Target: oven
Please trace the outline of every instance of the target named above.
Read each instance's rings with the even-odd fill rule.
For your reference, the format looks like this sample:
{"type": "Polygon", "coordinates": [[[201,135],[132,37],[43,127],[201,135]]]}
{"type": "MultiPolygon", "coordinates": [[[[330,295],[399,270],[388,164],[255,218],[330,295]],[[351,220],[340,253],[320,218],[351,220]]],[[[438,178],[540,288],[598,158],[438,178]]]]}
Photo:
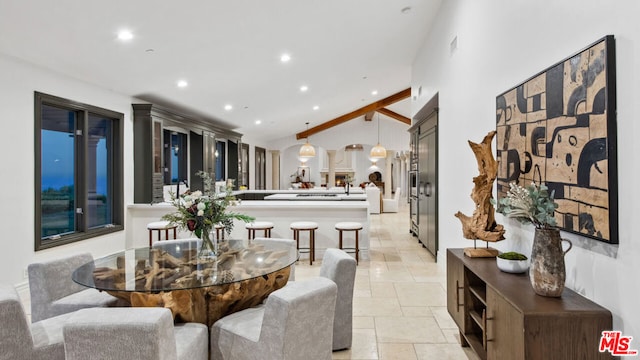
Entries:
{"type": "Polygon", "coordinates": [[[409,181],[410,197],[417,197],[418,195],[418,172],[415,170],[411,170],[413,171],[409,171],[409,181]]]}

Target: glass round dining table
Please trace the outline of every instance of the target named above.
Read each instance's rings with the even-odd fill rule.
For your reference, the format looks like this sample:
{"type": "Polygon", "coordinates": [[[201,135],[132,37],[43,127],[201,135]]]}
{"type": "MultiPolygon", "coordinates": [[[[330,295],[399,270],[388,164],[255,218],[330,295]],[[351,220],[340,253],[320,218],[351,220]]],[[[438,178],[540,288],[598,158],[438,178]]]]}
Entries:
{"type": "Polygon", "coordinates": [[[160,240],[151,247],[129,249],[100,258],[81,266],[73,272],[72,278],[76,283],[103,291],[126,301],[133,306],[160,306],[170,308],[177,322],[199,322],[210,326],[218,319],[234,312],[258,305],[272,292],[284,286],[288,280],[292,266],[299,259],[294,241],[279,239],[233,240],[220,241],[218,257],[198,258],[199,239],[160,240]]]}

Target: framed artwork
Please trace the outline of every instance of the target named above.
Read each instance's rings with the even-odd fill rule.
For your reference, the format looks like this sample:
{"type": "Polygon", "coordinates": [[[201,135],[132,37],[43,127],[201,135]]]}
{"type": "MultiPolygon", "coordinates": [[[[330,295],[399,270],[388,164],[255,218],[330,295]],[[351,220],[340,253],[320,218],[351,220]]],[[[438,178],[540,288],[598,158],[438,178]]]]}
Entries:
{"type": "Polygon", "coordinates": [[[618,244],[618,199],[617,188],[615,48],[614,36],[608,35],[574,55],[552,66],[513,88],[496,97],[497,158],[499,165],[497,181],[497,195],[499,199],[505,196],[512,181],[524,186],[532,182],[544,183],[555,192],[555,199],[559,206],[555,214],[559,230],[572,232],[612,244],[618,244]]]}
{"type": "Polygon", "coordinates": [[[302,166],[297,168],[296,182],[302,182],[306,183],[310,182],[309,166],[302,166]]]}

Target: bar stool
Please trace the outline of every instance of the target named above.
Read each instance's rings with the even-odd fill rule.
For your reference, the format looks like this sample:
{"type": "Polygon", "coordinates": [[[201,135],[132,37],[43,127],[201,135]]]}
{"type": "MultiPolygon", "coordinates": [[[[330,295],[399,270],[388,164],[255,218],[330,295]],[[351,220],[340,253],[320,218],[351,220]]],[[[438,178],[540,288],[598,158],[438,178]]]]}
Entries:
{"type": "Polygon", "coordinates": [[[308,250],[303,252],[309,252],[309,257],[310,265],[312,265],[315,258],[315,232],[318,228],[318,224],[316,222],[306,221],[301,221],[297,222],[290,223],[290,227],[293,231],[293,237],[297,244],[297,249],[308,250]],[[300,248],[299,235],[300,237],[300,231],[309,231],[309,248],[300,248]]]}
{"type": "Polygon", "coordinates": [[[221,224],[215,224],[214,227],[216,234],[216,240],[224,240],[225,234],[225,226],[221,224]]]}
{"type": "Polygon", "coordinates": [[[339,231],[339,249],[343,249],[347,252],[354,252],[355,254],[356,263],[358,264],[359,260],[359,232],[363,227],[361,223],[355,222],[339,222],[335,224],[335,229],[339,231]],[[343,231],[355,231],[355,247],[351,247],[343,248],[343,231]]]}
{"type": "Polygon", "coordinates": [[[157,231],[158,241],[162,240],[161,235],[162,231],[165,230],[165,240],[169,240],[169,230],[173,230],[173,238],[176,239],[177,237],[177,225],[172,224],[168,221],[158,221],[156,222],[152,222],[147,224],[147,228],[149,232],[149,247],[151,247],[152,243],[153,231],[157,231]]]}
{"type": "Polygon", "coordinates": [[[251,240],[255,238],[255,230],[264,230],[264,237],[269,238],[271,237],[271,231],[274,227],[274,224],[272,222],[264,221],[257,221],[248,223],[244,226],[248,231],[248,240],[251,240]]]}

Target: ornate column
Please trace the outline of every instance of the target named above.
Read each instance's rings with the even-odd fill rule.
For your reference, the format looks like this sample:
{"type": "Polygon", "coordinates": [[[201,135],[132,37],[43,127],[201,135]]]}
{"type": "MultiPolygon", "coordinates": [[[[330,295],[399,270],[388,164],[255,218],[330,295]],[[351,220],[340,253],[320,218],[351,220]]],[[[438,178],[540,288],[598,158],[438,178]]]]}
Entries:
{"type": "Polygon", "coordinates": [[[271,154],[272,158],[271,165],[271,177],[272,189],[280,189],[280,151],[278,150],[268,150],[271,154]]]}
{"type": "Polygon", "coordinates": [[[387,149],[387,156],[385,160],[384,183],[385,183],[384,188],[385,198],[393,198],[392,190],[393,192],[392,183],[392,164],[394,160],[395,154],[394,150],[387,149]]]}
{"type": "Polygon", "coordinates": [[[408,185],[407,176],[408,172],[407,163],[407,153],[403,151],[400,156],[400,184],[402,191],[402,193],[405,199],[408,199],[408,185]]]}
{"type": "Polygon", "coordinates": [[[327,150],[328,160],[328,170],[327,189],[331,189],[330,188],[335,186],[335,167],[336,163],[335,158],[336,154],[336,150],[327,150]]]}

